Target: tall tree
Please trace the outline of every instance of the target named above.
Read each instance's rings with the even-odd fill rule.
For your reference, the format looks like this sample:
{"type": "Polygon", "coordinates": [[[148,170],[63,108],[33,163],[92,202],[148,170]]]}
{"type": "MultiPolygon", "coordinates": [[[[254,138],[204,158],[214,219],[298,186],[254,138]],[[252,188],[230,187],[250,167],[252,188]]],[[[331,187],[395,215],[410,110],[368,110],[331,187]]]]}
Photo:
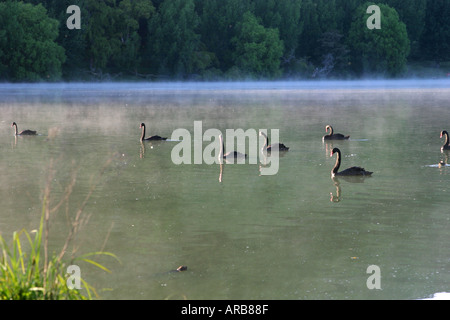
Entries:
{"type": "Polygon", "coordinates": [[[261,19],[262,24],[264,27],[278,29],[280,37],[284,44],[287,55],[288,54],[295,52],[298,46],[299,36],[301,34],[303,26],[300,17],[302,4],[302,0],[286,0],[282,1],[270,0],[254,0],[255,4],[255,8],[254,12],[257,17],[261,19]]]}
{"type": "Polygon", "coordinates": [[[242,22],[238,26],[238,33],[231,41],[236,47],[233,57],[237,67],[246,74],[258,77],[276,77],[280,75],[280,61],[283,54],[283,42],[279,38],[278,29],[266,28],[257,22],[257,18],[249,11],[244,14],[242,22]]]}
{"type": "Polygon", "coordinates": [[[200,0],[199,3],[201,2],[199,31],[202,41],[205,45],[208,51],[211,51],[217,58],[220,70],[225,72],[232,67],[234,63],[232,57],[232,53],[234,49],[231,43],[231,39],[236,35],[238,23],[242,21],[243,12],[252,11],[253,6],[250,0],[200,0]]]}
{"type": "Polygon", "coordinates": [[[154,8],[151,1],[145,0],[122,0],[119,4],[116,10],[118,19],[116,22],[117,36],[120,37],[120,46],[119,53],[112,57],[111,61],[115,68],[120,71],[130,71],[136,73],[140,67],[144,45],[139,34],[140,24],[144,24],[144,21],[149,19],[154,12],[154,8]]]}
{"type": "Polygon", "coordinates": [[[337,25],[337,29],[341,34],[347,35],[352,23],[355,18],[355,13],[357,12],[357,8],[368,0],[336,0],[336,7],[337,25]]]}
{"type": "Polygon", "coordinates": [[[139,20],[143,18],[148,20],[154,9],[152,3],[145,0],[130,1],[130,0],[115,1],[105,0],[86,0],[86,17],[87,21],[86,42],[87,55],[90,60],[90,68],[94,71],[101,71],[111,69],[115,71],[135,71],[140,61],[139,57],[140,55],[141,41],[138,34],[139,26],[139,20]]]}
{"type": "Polygon", "coordinates": [[[427,0],[410,0],[406,1],[402,0],[385,0],[385,4],[395,8],[399,15],[400,19],[406,26],[409,38],[411,43],[411,53],[409,57],[420,58],[420,40],[422,36],[424,30],[425,24],[425,17],[427,10],[427,0]]]}
{"type": "Polygon", "coordinates": [[[7,1],[0,4],[0,78],[10,80],[19,81],[54,80],[59,79],[61,75],[61,67],[65,59],[64,49],[55,42],[58,35],[58,21],[48,17],[46,9],[41,5],[34,5],[27,3],[12,1],[7,1]]]}
{"type": "Polygon", "coordinates": [[[104,70],[106,67],[112,55],[117,52],[120,45],[120,39],[114,33],[115,14],[112,7],[107,4],[105,0],[86,0],[86,17],[82,17],[88,21],[86,29],[86,53],[89,58],[89,68],[93,71],[104,70]]]}
{"type": "Polygon", "coordinates": [[[86,35],[87,17],[85,10],[85,0],[49,0],[43,1],[33,0],[32,2],[37,4],[40,3],[46,7],[49,16],[59,21],[59,34],[56,42],[65,49],[66,60],[62,67],[62,74],[63,78],[70,78],[83,77],[87,62],[85,54],[86,50],[86,43],[85,39],[86,35]],[[73,13],[67,14],[67,8],[71,5],[76,5],[81,9],[80,17],[84,17],[81,20],[81,29],[69,29],[67,26],[67,18],[73,13]]]}
{"type": "Polygon", "coordinates": [[[352,25],[349,33],[348,42],[352,52],[353,65],[358,74],[373,73],[390,76],[397,76],[404,70],[410,49],[410,44],[407,33],[405,24],[400,21],[399,16],[395,9],[383,4],[378,4],[381,12],[381,29],[368,29],[367,22],[370,16],[366,11],[372,3],[367,2],[359,7],[355,15],[356,18],[352,25]]]}
{"type": "Polygon", "coordinates": [[[195,5],[193,0],[165,0],[159,7],[158,11],[151,20],[149,24],[149,32],[151,39],[149,46],[149,57],[152,62],[152,67],[155,72],[167,75],[181,77],[188,75],[196,71],[197,53],[200,49],[200,36],[196,33],[196,29],[199,23],[199,18],[195,10],[195,5]]]}

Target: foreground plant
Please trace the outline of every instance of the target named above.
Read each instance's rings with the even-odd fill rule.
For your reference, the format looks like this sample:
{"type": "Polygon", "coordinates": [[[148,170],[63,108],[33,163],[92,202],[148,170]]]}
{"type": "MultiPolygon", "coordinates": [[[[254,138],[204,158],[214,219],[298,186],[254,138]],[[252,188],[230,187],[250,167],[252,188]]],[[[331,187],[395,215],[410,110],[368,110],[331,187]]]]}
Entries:
{"type": "MultiPolygon", "coordinates": [[[[49,205],[50,185],[54,172],[50,170],[49,179],[45,191],[39,229],[29,232],[24,229],[13,233],[12,243],[8,245],[4,237],[0,234],[0,247],[1,251],[0,262],[0,300],[80,300],[91,299],[98,296],[97,291],[81,277],[77,279],[83,286],[79,288],[72,288],[67,270],[68,264],[63,261],[63,257],[69,244],[78,230],[83,219],[83,210],[95,187],[91,187],[90,191],[77,211],[75,217],[71,222],[71,229],[60,254],[48,257],[48,225],[50,214],[56,211],[62,203],[68,200],[75,182],[75,175],[67,188],[63,198],[52,210],[49,205]],[[81,294],[85,291],[86,295],[81,294]]],[[[115,255],[108,252],[98,251],[72,258],[71,264],[78,262],[85,262],[93,265],[105,271],[110,272],[105,266],[91,259],[91,257],[105,255],[118,259],[115,255]]]]}

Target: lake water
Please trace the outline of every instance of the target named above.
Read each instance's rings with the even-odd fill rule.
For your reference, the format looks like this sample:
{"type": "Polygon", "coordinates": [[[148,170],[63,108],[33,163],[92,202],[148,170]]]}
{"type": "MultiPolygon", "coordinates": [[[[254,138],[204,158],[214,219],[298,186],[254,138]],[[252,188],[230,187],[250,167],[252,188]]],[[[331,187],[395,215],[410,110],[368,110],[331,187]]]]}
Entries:
{"type": "MultiPolygon", "coordinates": [[[[102,250],[114,253],[121,262],[105,257],[96,259],[112,271],[108,274],[80,261],[81,276],[97,290],[101,299],[418,299],[450,290],[450,167],[437,167],[438,162],[449,158],[439,150],[445,140],[440,138],[440,130],[450,130],[450,80],[424,81],[275,82],[219,83],[61,84],[0,84],[0,181],[0,233],[8,240],[16,230],[38,228],[44,192],[51,171],[50,206],[56,206],[75,180],[70,197],[50,218],[50,249],[58,254],[69,232],[69,219],[73,219],[91,189],[95,188],[82,211],[86,220],[68,249],[67,256],[102,250]],[[173,164],[171,151],[180,142],[140,143],[140,122],[146,122],[148,135],[156,134],[170,138],[174,130],[184,128],[192,134],[192,142],[202,143],[202,137],[194,136],[194,121],[201,121],[203,132],[214,127],[225,134],[226,129],[269,129],[279,129],[280,141],[290,147],[290,151],[279,158],[279,169],[276,175],[261,175],[259,163],[226,164],[221,168],[216,164],[173,164]],[[342,150],[342,167],[362,166],[374,175],[361,181],[332,180],[330,174],[336,158],[329,155],[333,146],[342,150]],[[331,124],[337,132],[350,135],[350,141],[323,143],[326,124],[331,124]],[[371,264],[379,267],[381,289],[369,289],[366,282],[376,275],[366,271],[371,264]],[[36,129],[40,135],[32,137],[15,137],[10,124],[16,121],[20,130],[36,129]],[[187,271],[167,273],[181,265],[187,265],[187,271]]],[[[211,143],[203,140],[203,148],[211,143]]]]}

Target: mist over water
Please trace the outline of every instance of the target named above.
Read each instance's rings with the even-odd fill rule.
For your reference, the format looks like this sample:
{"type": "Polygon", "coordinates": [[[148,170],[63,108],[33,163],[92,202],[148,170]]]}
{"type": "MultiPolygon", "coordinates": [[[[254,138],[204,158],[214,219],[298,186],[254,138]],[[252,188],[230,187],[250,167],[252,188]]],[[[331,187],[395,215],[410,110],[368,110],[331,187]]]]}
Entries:
{"type": "Polygon", "coordinates": [[[51,246],[57,252],[67,236],[68,217],[76,210],[94,181],[97,187],[85,210],[90,217],[76,238],[77,254],[103,249],[117,254],[122,264],[107,259],[100,261],[113,271],[108,274],[80,264],[82,276],[98,290],[102,299],[414,299],[428,297],[438,292],[448,292],[450,252],[448,201],[449,167],[437,167],[440,160],[448,161],[448,155],[439,151],[444,141],[438,137],[441,130],[450,129],[450,80],[440,80],[356,81],[176,83],[100,83],[0,84],[0,161],[2,210],[0,214],[0,231],[5,238],[20,229],[34,230],[39,224],[43,194],[51,161],[55,172],[52,197],[57,203],[75,171],[78,177],[68,207],[51,217],[51,246]],[[279,158],[279,172],[273,176],[261,176],[259,164],[229,165],[174,165],[170,156],[176,141],[141,144],[139,124],[145,122],[148,134],[170,137],[175,129],[184,128],[193,133],[194,121],[202,121],[203,129],[279,129],[280,141],[291,149],[279,158]],[[341,148],[343,168],[360,165],[374,174],[364,181],[331,180],[330,173],[336,159],[329,155],[333,147],[341,148]],[[368,265],[380,266],[382,290],[367,289],[368,265]],[[338,132],[351,136],[349,141],[325,143],[321,140],[328,123],[338,132]],[[39,132],[37,137],[13,137],[12,121],[17,121],[20,130],[31,129],[39,132]],[[101,178],[93,180],[108,159],[113,159],[101,178]],[[189,270],[179,273],[166,272],[186,264],[189,270]]]}
{"type": "Polygon", "coordinates": [[[379,80],[357,80],[291,81],[245,81],[201,82],[178,82],[174,81],[170,82],[112,82],[90,83],[79,82],[47,83],[22,83],[18,84],[0,83],[0,88],[4,96],[13,96],[17,93],[24,95],[35,95],[48,94],[47,89],[59,90],[59,94],[73,92],[94,92],[106,94],[108,90],[113,90],[109,94],[127,91],[158,93],[166,91],[178,91],[182,92],[197,91],[232,90],[236,91],[243,90],[245,91],[252,90],[264,91],[269,90],[313,90],[330,89],[334,90],[339,89],[411,89],[448,88],[450,79],[431,79],[379,80]]]}

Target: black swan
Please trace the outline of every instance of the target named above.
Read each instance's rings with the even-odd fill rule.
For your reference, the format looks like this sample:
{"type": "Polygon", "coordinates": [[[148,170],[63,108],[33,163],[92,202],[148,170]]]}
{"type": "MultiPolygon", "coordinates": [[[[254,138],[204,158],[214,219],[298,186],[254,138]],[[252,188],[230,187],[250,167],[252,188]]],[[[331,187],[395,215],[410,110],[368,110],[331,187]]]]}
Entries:
{"type": "Polygon", "coordinates": [[[140,128],[142,128],[142,134],[140,139],[141,143],[143,141],[156,141],[167,140],[167,138],[164,138],[157,135],[151,136],[147,138],[145,138],[145,125],[146,124],[142,123],[140,124],[140,128]]]}
{"type": "Polygon", "coordinates": [[[441,147],[441,151],[446,150],[450,150],[449,139],[449,135],[447,131],[443,130],[440,134],[440,138],[444,137],[445,135],[445,142],[443,146],[441,147]]]}
{"type": "Polygon", "coordinates": [[[324,128],[326,128],[326,132],[328,133],[328,129],[330,129],[330,134],[323,136],[323,140],[348,140],[350,136],[345,136],[342,134],[338,133],[334,133],[333,129],[331,125],[328,125],[324,128]]]}
{"type": "Polygon", "coordinates": [[[370,172],[363,169],[365,168],[357,167],[352,167],[340,172],[338,172],[340,166],[341,160],[341,152],[338,148],[334,148],[329,156],[332,157],[334,153],[337,153],[337,156],[335,165],[331,172],[332,177],[339,176],[369,176],[374,172],[370,172]]]}
{"type": "Polygon", "coordinates": [[[183,265],[180,266],[176,269],[174,270],[169,271],[171,272],[180,272],[185,271],[187,270],[187,266],[183,265]]]}
{"type": "Polygon", "coordinates": [[[239,152],[235,151],[231,151],[225,154],[224,153],[224,149],[223,136],[219,134],[219,138],[221,147],[219,157],[220,159],[220,157],[224,159],[243,159],[247,158],[247,154],[243,154],[239,152]]]}
{"type": "Polygon", "coordinates": [[[263,150],[266,150],[267,152],[276,151],[288,151],[289,149],[290,148],[281,143],[277,143],[270,145],[269,144],[269,139],[265,133],[264,132],[260,132],[260,136],[261,134],[265,139],[265,143],[263,147],[263,150]]]}
{"type": "Polygon", "coordinates": [[[16,122],[13,122],[11,126],[11,127],[15,127],[15,133],[16,137],[18,135],[37,135],[37,132],[32,130],[23,130],[22,132],[18,133],[18,130],[16,122]]]}

